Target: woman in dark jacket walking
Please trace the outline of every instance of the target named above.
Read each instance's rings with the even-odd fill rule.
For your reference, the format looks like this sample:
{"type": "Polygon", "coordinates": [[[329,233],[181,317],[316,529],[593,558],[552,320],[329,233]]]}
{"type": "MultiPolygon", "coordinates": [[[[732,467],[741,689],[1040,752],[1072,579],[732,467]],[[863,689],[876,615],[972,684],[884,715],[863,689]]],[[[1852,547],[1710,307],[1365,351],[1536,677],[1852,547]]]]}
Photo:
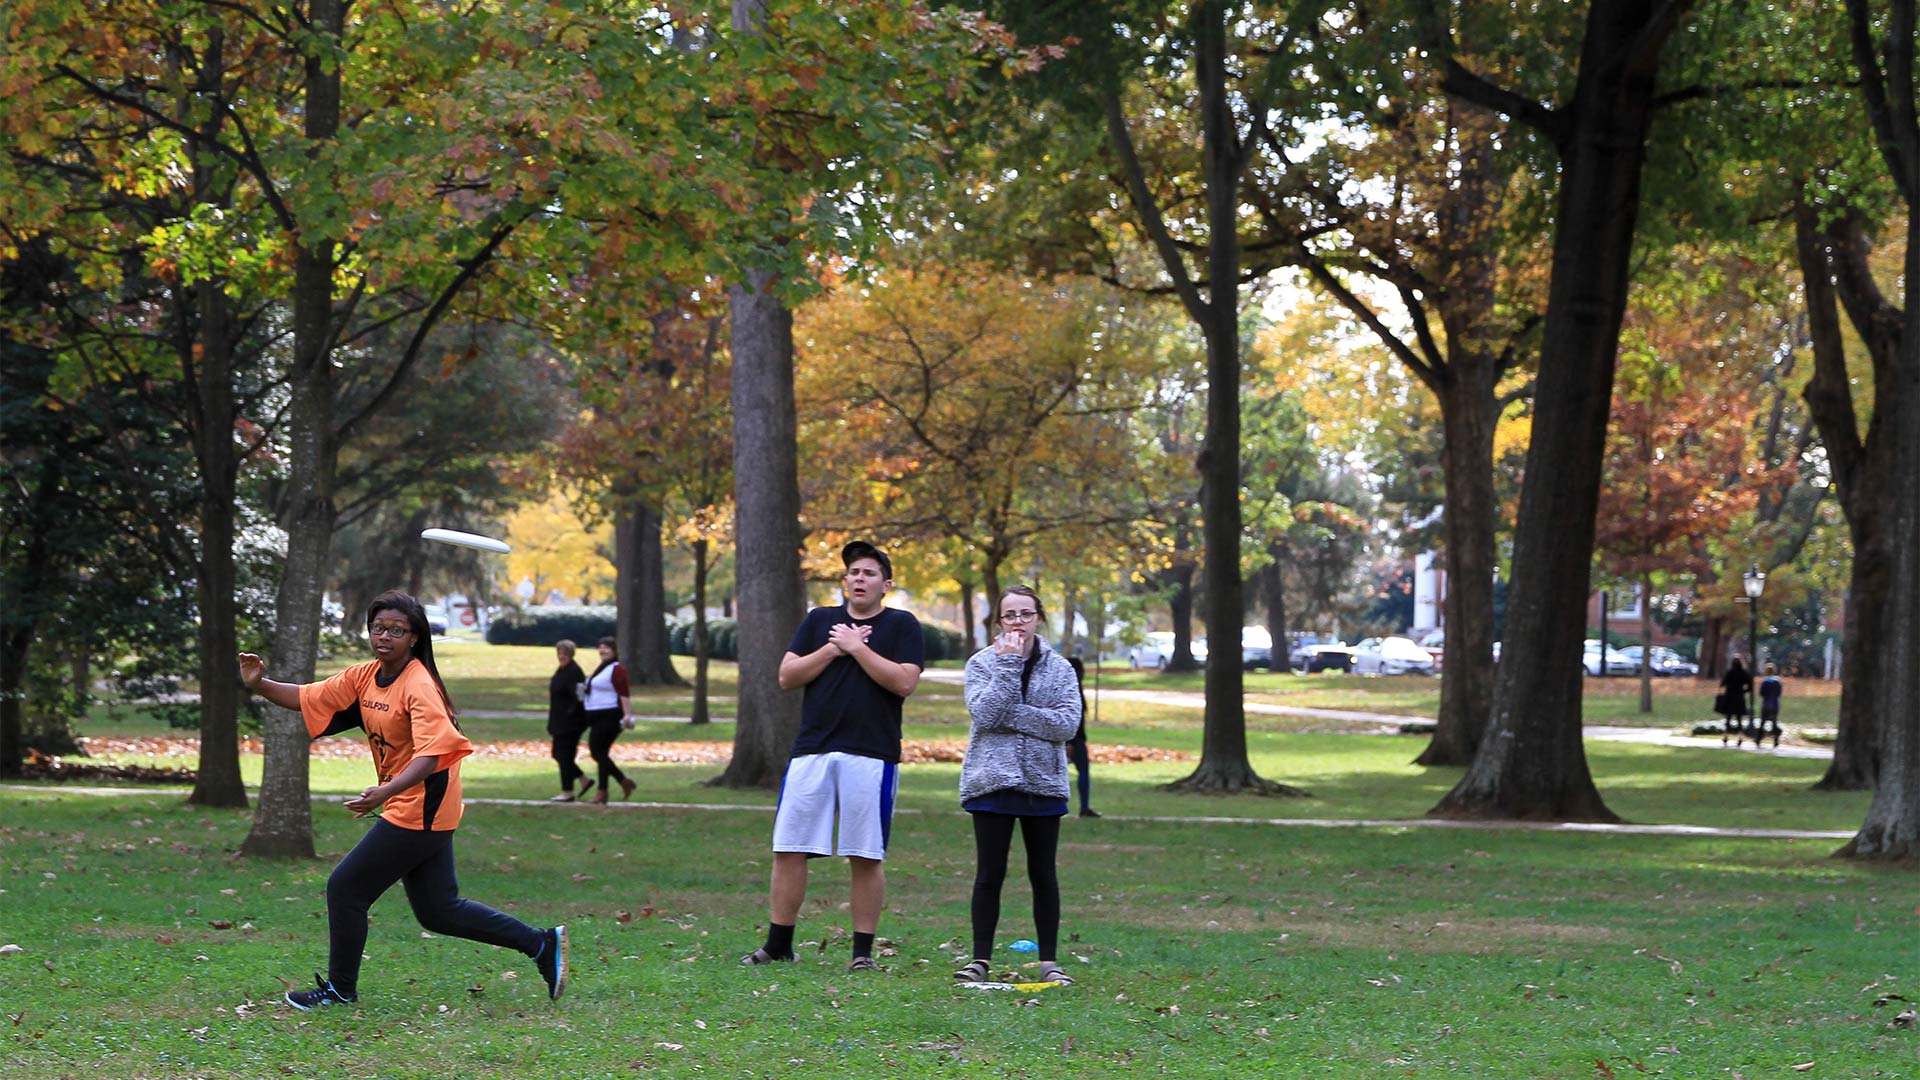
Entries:
{"type": "Polygon", "coordinates": [[[549,801],[571,802],[586,795],[595,786],[576,763],[579,741],[586,728],[582,687],[587,677],[575,659],[576,645],[568,639],[556,643],[558,666],[549,683],[549,710],[547,729],[552,740],[552,755],[559,765],[561,792],[549,801]]]}

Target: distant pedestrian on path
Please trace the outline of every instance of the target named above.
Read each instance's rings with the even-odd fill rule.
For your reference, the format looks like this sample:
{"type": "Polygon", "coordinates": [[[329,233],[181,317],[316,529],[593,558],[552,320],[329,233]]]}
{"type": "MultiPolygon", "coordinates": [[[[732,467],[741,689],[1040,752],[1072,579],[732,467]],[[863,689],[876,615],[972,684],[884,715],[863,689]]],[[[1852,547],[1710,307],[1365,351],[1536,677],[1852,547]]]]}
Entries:
{"type": "Polygon", "coordinates": [[[925,664],[923,630],[912,613],[883,605],[893,582],[890,558],[871,543],[857,539],[843,547],[843,604],[812,609],[795,632],[777,673],[781,689],[805,688],[801,721],[781,788],[773,831],[768,933],[764,944],[742,958],[744,965],[793,960],[794,931],[806,892],[810,858],[838,855],[848,858],[851,879],[852,971],[878,970],[872,951],[885,893],[884,868],[898,781],[903,700],[915,690],[925,664]]]}
{"type": "Polygon", "coordinates": [[[1778,748],[1782,731],[1779,719],[1781,699],[1783,692],[1783,682],[1778,676],[1777,664],[1769,663],[1765,669],[1765,676],[1759,684],[1760,710],[1759,722],[1755,725],[1754,734],[1756,746],[1770,727],[1774,747],[1778,748]]]}
{"type": "Polygon", "coordinates": [[[1076,772],[1076,787],[1079,803],[1079,816],[1083,818],[1100,818],[1100,814],[1090,807],[1090,757],[1086,732],[1087,701],[1084,683],[1084,664],[1079,657],[1069,657],[1067,661],[1074,671],[1081,705],[1081,721],[1074,735],[1066,744],[1067,755],[1076,772]]]}
{"type": "Polygon", "coordinates": [[[549,801],[572,802],[584,796],[595,787],[576,762],[580,738],[587,728],[583,700],[586,675],[575,660],[576,645],[568,639],[556,643],[557,668],[549,683],[549,711],[547,729],[552,741],[552,755],[559,765],[561,792],[549,801]]]}
{"type": "Polygon", "coordinates": [[[992,644],[968,659],[964,691],[972,728],[958,786],[963,808],[972,815],[978,863],[971,898],[972,959],[955,973],[956,981],[973,983],[989,981],[991,955],[1014,830],[1021,831],[1031,889],[1041,981],[1072,983],[1056,961],[1061,901],[1056,866],[1060,821],[1068,811],[1066,742],[1080,729],[1082,698],[1074,666],[1040,638],[1045,616],[1035,590],[1016,584],[999,596],[992,622],[1000,631],[992,644]]]}
{"type": "Polygon", "coordinates": [[[414,597],[392,590],[374,598],[365,619],[375,659],[351,667],[319,683],[293,684],[264,679],[265,661],[253,653],[239,653],[240,676],[247,689],[284,709],[300,712],[312,739],[363,728],[380,781],[343,804],[356,816],[378,815],[371,828],[333,870],[326,887],[330,942],[328,970],[313,989],[288,991],[284,1001],[298,1009],[355,1003],[371,904],[399,881],[421,926],[432,934],[464,938],[515,950],[533,958],[553,1000],[566,988],[567,935],[564,925],[541,930],[458,893],[452,838],[462,816],[460,762],[473,748],[455,722],[454,711],[434,661],[426,612],[414,597]]]}
{"type": "Polygon", "coordinates": [[[614,782],[620,785],[625,800],[637,786],[611,759],[611,747],[622,732],[634,726],[630,708],[628,675],[618,659],[616,638],[604,637],[597,643],[601,663],[585,683],[584,705],[590,755],[599,769],[592,802],[605,805],[614,782]]]}
{"type": "Polygon", "coordinates": [[[1729,734],[1734,735],[1734,745],[1738,747],[1746,731],[1746,718],[1750,712],[1749,695],[1752,689],[1753,681],[1740,656],[1736,655],[1731,658],[1729,665],[1720,682],[1720,692],[1715,701],[1715,711],[1723,717],[1723,747],[1729,734]]]}

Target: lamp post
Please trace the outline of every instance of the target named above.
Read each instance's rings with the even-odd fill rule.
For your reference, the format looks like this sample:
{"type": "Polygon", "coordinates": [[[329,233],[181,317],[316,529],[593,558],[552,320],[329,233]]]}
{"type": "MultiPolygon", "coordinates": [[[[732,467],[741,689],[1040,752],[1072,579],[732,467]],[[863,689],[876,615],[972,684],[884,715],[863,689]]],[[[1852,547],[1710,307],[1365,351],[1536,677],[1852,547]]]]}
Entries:
{"type": "Polygon", "coordinates": [[[1742,583],[1745,594],[1749,600],[1750,618],[1749,650],[1750,660],[1747,715],[1754,724],[1757,745],[1759,736],[1759,725],[1757,719],[1757,711],[1754,707],[1754,688],[1757,683],[1759,671],[1758,657],[1757,620],[1758,605],[1766,584],[1766,574],[1756,565],[1743,575],[1742,583]]]}

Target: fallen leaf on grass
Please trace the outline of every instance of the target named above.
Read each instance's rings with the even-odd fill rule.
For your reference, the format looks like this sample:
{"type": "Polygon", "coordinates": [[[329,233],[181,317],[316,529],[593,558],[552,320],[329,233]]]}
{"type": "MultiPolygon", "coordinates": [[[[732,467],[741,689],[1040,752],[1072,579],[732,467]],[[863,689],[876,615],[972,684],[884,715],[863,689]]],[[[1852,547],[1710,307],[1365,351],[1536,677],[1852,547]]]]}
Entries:
{"type": "Polygon", "coordinates": [[[1168,1016],[1176,1016],[1180,1015],[1180,1008],[1177,1004],[1158,1007],[1154,1010],[1157,1014],[1168,1016]]]}
{"type": "Polygon", "coordinates": [[[468,993],[477,995],[485,992],[485,984],[475,984],[467,987],[468,993]]]}
{"type": "Polygon", "coordinates": [[[668,1042],[657,1042],[652,1045],[656,1048],[678,1051],[684,1049],[683,1044],[668,1042]]]}
{"type": "Polygon", "coordinates": [[[0,945],[0,955],[19,953],[26,951],[22,947],[17,944],[11,943],[0,945]]]}
{"type": "Polygon", "coordinates": [[[1806,1072],[1812,1070],[1815,1066],[1816,1062],[1810,1061],[1801,1064],[1797,1064],[1790,1067],[1793,1071],[1800,1072],[1806,1072]]]}
{"type": "Polygon", "coordinates": [[[697,1019],[693,1021],[695,1028],[706,1031],[707,1027],[706,1021],[697,1019]]]}
{"type": "Polygon", "coordinates": [[[1896,1015],[1889,1025],[1895,1028],[1913,1029],[1920,1020],[1920,1015],[1913,1009],[1907,1009],[1896,1015]]]}
{"type": "Polygon", "coordinates": [[[1595,1066],[1595,1073],[1597,1080],[1616,1080],[1616,1075],[1603,1059],[1596,1058],[1594,1062],[1595,1066]]]}
{"type": "Polygon", "coordinates": [[[218,930],[224,930],[233,929],[234,923],[230,920],[209,920],[209,926],[218,930]]]}

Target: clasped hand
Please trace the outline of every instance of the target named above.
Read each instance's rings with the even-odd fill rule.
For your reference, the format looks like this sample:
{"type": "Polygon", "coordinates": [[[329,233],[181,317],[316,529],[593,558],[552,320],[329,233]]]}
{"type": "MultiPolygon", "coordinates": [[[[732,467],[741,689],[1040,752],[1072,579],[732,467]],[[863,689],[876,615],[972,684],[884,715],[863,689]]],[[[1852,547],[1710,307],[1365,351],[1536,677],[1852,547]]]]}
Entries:
{"type": "Polygon", "coordinates": [[[829,643],[843,655],[851,655],[857,646],[863,647],[871,635],[872,627],[848,623],[834,624],[829,630],[829,643]]]}

